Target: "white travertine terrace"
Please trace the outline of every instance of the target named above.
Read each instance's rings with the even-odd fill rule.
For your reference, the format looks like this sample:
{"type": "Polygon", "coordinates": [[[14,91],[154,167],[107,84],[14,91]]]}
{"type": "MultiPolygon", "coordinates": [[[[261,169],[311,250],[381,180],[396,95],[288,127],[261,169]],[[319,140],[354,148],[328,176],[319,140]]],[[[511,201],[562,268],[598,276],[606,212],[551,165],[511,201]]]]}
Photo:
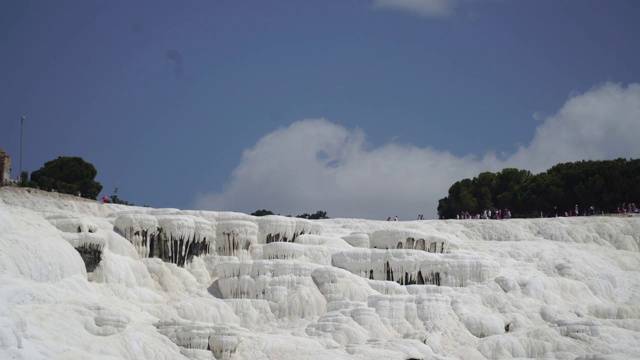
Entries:
{"type": "Polygon", "coordinates": [[[273,242],[265,245],[253,245],[251,253],[253,259],[282,260],[295,260],[323,265],[331,265],[331,250],[325,246],[315,245],[304,245],[295,243],[273,242]]]}
{"type": "Polygon", "coordinates": [[[355,232],[350,234],[341,237],[347,242],[347,243],[354,247],[369,248],[370,246],[370,239],[367,233],[355,232]]]}
{"type": "Polygon", "coordinates": [[[350,219],[307,220],[277,216],[259,217],[233,212],[142,208],[108,204],[30,189],[0,188],[0,359],[285,359],[515,359],[640,359],[640,216],[601,216],[543,219],[415,221],[397,222],[350,219]]]}
{"type": "Polygon", "coordinates": [[[305,234],[297,237],[295,243],[304,245],[313,246],[321,246],[337,251],[341,249],[350,249],[353,247],[344,240],[338,237],[329,236],[325,235],[309,234],[305,234]]]}
{"type": "Polygon", "coordinates": [[[385,230],[374,231],[370,236],[370,247],[380,249],[401,249],[420,250],[435,253],[447,253],[451,252],[451,247],[448,240],[445,237],[413,230],[399,229],[385,230]]]}
{"type": "Polygon", "coordinates": [[[371,287],[366,280],[359,277],[345,270],[333,267],[321,267],[314,270],[311,275],[315,284],[328,302],[340,302],[349,301],[366,302],[368,297],[379,293],[371,287]]]}
{"type": "Polygon", "coordinates": [[[52,215],[47,217],[47,220],[59,230],[68,233],[80,233],[85,232],[94,233],[98,231],[98,226],[89,219],[72,216],[58,215],[52,215]]]}
{"type": "Polygon", "coordinates": [[[473,255],[451,254],[433,254],[419,250],[392,250],[370,249],[354,249],[333,254],[332,259],[334,266],[343,268],[363,277],[373,280],[379,280],[394,281],[404,285],[415,284],[423,285],[428,284],[447,286],[465,286],[470,283],[482,282],[497,276],[500,271],[500,264],[492,260],[473,255]]]}
{"type": "Polygon", "coordinates": [[[272,215],[270,216],[259,217],[255,219],[259,227],[258,239],[259,243],[266,244],[273,242],[294,242],[298,236],[306,234],[320,234],[322,231],[322,227],[319,223],[306,219],[276,216],[272,215]]]}
{"type": "Polygon", "coordinates": [[[133,244],[137,252],[140,257],[149,257],[149,247],[151,239],[151,236],[157,236],[158,228],[158,221],[156,217],[152,215],[136,213],[138,214],[120,214],[115,220],[114,229],[133,244]]]}
{"type": "Polygon", "coordinates": [[[276,318],[301,318],[320,315],[325,311],[326,301],[318,289],[313,284],[311,276],[312,271],[318,267],[316,265],[300,262],[292,262],[272,260],[260,260],[251,262],[230,262],[217,265],[218,283],[222,296],[229,299],[263,299],[268,301],[272,312],[276,318]]]}
{"type": "Polygon", "coordinates": [[[150,257],[158,257],[170,262],[178,264],[182,266],[194,256],[209,253],[210,245],[216,238],[215,225],[203,218],[195,216],[176,213],[175,209],[162,209],[146,213],[122,212],[115,214],[114,229],[133,244],[139,256],[143,258],[150,257]]]}
{"type": "Polygon", "coordinates": [[[257,243],[258,225],[254,222],[243,220],[224,220],[218,222],[216,232],[216,251],[218,255],[229,256],[234,256],[243,259],[248,258],[251,245],[257,243]]]}

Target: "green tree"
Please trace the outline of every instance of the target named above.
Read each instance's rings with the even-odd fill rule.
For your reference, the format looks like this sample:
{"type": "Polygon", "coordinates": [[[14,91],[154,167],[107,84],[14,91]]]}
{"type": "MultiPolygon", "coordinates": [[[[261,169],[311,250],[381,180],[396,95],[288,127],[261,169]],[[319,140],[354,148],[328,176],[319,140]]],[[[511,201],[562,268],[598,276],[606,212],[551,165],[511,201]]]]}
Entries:
{"type": "Polygon", "coordinates": [[[118,188],[115,188],[114,193],[114,194],[109,197],[111,201],[111,203],[115,204],[119,204],[131,206],[134,206],[134,204],[127,201],[119,198],[117,194],[118,194],[118,188]]]}
{"type": "Polygon", "coordinates": [[[253,216],[260,216],[275,215],[272,211],[263,209],[262,210],[258,210],[250,214],[253,216]]]}
{"type": "Polygon", "coordinates": [[[532,175],[529,171],[512,168],[504,168],[501,172],[496,174],[496,185],[494,191],[494,203],[498,209],[502,209],[509,208],[512,213],[519,213],[523,211],[518,205],[517,189],[529,179],[532,175]]]}
{"type": "Polygon", "coordinates": [[[516,202],[519,216],[534,217],[540,216],[540,212],[547,216],[554,216],[556,212],[562,209],[562,200],[564,197],[564,193],[562,189],[562,183],[556,178],[546,173],[542,173],[525,180],[516,190],[516,202]]]}
{"type": "Polygon", "coordinates": [[[477,201],[477,207],[483,210],[495,208],[495,199],[492,198],[495,191],[496,185],[498,180],[496,174],[489,172],[483,172],[476,178],[472,179],[473,193],[477,201]]]}
{"type": "Polygon", "coordinates": [[[58,157],[57,159],[46,162],[39,170],[32,172],[31,177],[31,181],[41,189],[49,191],[55,190],[61,193],[70,194],[76,194],[80,192],[82,197],[91,199],[95,199],[103,188],[101,184],[94,180],[97,175],[97,171],[93,165],[85,161],[79,157],[58,157]]]}
{"type": "Polygon", "coordinates": [[[29,173],[26,171],[22,171],[19,178],[18,186],[21,187],[28,187],[35,188],[38,186],[34,182],[29,180],[29,173]]]}
{"type": "Polygon", "coordinates": [[[329,219],[329,218],[326,211],[317,211],[317,212],[313,214],[309,214],[305,213],[300,215],[295,216],[298,218],[313,219],[329,219]]]}
{"type": "Polygon", "coordinates": [[[614,212],[623,203],[640,202],[640,160],[619,158],[614,160],[596,161],[582,161],[571,163],[563,163],[555,165],[543,173],[532,175],[529,171],[507,168],[498,173],[483,172],[473,179],[464,179],[453,184],[449,189],[447,196],[439,200],[437,210],[441,217],[454,218],[457,213],[468,211],[472,214],[480,213],[485,209],[500,209],[509,208],[513,215],[517,217],[540,216],[540,212],[546,216],[564,215],[565,212],[574,211],[577,204],[581,215],[592,205],[596,211],[614,212]]]}
{"type": "Polygon", "coordinates": [[[478,201],[474,195],[475,191],[472,179],[464,179],[453,184],[450,188],[447,197],[439,201],[438,212],[440,218],[455,218],[456,214],[466,211],[472,214],[477,212],[479,208],[478,201]]]}

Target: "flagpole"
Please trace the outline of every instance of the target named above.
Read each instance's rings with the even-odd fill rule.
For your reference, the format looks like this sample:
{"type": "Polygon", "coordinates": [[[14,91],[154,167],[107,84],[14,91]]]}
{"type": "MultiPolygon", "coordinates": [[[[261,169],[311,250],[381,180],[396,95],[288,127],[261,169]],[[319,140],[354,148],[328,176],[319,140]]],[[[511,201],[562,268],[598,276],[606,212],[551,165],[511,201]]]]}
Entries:
{"type": "Polygon", "coordinates": [[[20,138],[20,166],[19,181],[21,182],[23,181],[22,176],[22,169],[23,149],[23,125],[25,118],[25,116],[22,116],[21,119],[20,138]]]}

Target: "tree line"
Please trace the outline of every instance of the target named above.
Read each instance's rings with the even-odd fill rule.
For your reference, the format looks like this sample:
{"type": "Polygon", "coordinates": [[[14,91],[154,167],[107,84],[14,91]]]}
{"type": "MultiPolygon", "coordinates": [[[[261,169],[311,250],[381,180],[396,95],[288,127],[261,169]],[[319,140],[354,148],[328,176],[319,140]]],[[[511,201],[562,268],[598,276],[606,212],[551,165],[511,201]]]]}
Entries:
{"type": "Polygon", "coordinates": [[[497,173],[484,172],[471,179],[465,179],[455,182],[449,189],[447,196],[439,200],[437,210],[439,218],[454,218],[463,211],[472,214],[482,214],[484,210],[509,209],[514,217],[528,217],[551,216],[573,210],[577,204],[582,215],[592,207],[595,212],[615,212],[620,204],[640,199],[640,160],[619,158],[614,160],[596,161],[584,161],[557,164],[546,171],[535,175],[528,171],[508,167],[497,173]]]}
{"type": "MultiPolygon", "coordinates": [[[[311,214],[305,213],[298,215],[294,216],[297,218],[302,218],[315,220],[320,219],[329,219],[329,218],[326,211],[320,211],[320,210],[315,213],[311,214]]],[[[255,216],[259,216],[276,215],[276,214],[269,210],[263,209],[254,212],[249,215],[255,216]]],[[[287,215],[287,217],[291,217],[291,215],[287,215]]]]}

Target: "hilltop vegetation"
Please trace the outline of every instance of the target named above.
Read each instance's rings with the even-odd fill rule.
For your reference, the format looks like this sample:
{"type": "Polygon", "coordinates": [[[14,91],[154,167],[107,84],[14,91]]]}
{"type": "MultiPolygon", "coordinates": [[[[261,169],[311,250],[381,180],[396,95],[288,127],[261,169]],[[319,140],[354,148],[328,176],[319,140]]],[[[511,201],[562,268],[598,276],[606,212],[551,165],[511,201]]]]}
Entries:
{"type": "MultiPolygon", "coordinates": [[[[315,220],[320,219],[329,219],[329,218],[326,211],[322,211],[320,210],[313,214],[304,213],[300,215],[296,215],[295,217],[298,218],[302,218],[315,220]]],[[[251,213],[252,216],[261,216],[276,215],[275,213],[269,210],[263,209],[251,213]]],[[[286,216],[290,217],[290,214],[286,216]]]]}
{"type": "Polygon", "coordinates": [[[40,189],[50,191],[54,190],[66,194],[79,194],[83,197],[91,199],[95,199],[101,191],[103,187],[100,183],[94,180],[97,175],[97,171],[93,164],[86,162],[80,157],[57,157],[59,158],[46,162],[39,170],[32,172],[30,181],[26,182],[26,176],[22,177],[23,181],[20,185],[28,187],[36,187],[40,189]]]}
{"type": "MultiPolygon", "coordinates": [[[[57,192],[63,194],[78,195],[84,198],[95,200],[103,188],[102,184],[94,180],[98,173],[94,165],[86,161],[80,157],[58,157],[58,158],[47,162],[38,170],[32,172],[30,178],[28,172],[23,171],[20,177],[19,186],[57,192]]],[[[113,195],[109,196],[109,202],[117,204],[128,205],[135,205],[118,197],[118,189],[115,188],[113,195]]]]}
{"type": "Polygon", "coordinates": [[[451,186],[446,197],[439,200],[437,211],[440,218],[454,218],[461,212],[468,212],[472,214],[482,214],[484,210],[491,210],[508,208],[515,217],[539,217],[541,213],[554,216],[556,212],[573,211],[577,204],[582,214],[591,207],[597,212],[615,212],[622,203],[634,201],[640,198],[640,160],[619,158],[615,160],[601,161],[582,161],[555,165],[545,172],[535,175],[526,170],[507,168],[498,173],[484,172],[473,178],[458,181],[451,186]]]}

